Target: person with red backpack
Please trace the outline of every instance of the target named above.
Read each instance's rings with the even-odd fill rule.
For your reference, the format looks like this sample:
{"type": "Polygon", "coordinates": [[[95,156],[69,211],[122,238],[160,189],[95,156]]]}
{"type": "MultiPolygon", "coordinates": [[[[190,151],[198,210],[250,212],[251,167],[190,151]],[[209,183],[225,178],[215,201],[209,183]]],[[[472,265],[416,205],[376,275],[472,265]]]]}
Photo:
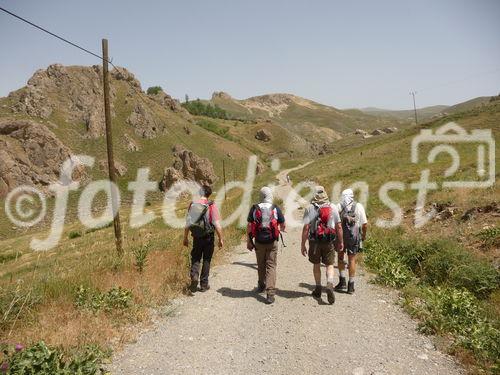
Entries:
{"type": "Polygon", "coordinates": [[[342,251],[343,241],[343,236],[341,223],[338,211],[336,206],[331,204],[325,191],[322,186],[315,186],[315,193],[310,206],[304,211],[301,251],[303,256],[309,255],[309,260],[313,265],[313,270],[316,286],[312,293],[315,298],[321,298],[322,291],[320,263],[323,263],[326,267],[326,275],[327,281],[326,292],[328,301],[331,305],[335,302],[334,287],[333,287],[335,252],[335,245],[338,251],[342,251]],[[306,246],[307,241],[309,242],[309,250],[306,246]]]}
{"type": "Polygon", "coordinates": [[[200,190],[200,198],[191,202],[187,213],[183,244],[187,247],[189,246],[188,234],[190,233],[193,238],[193,245],[191,253],[191,267],[190,274],[191,280],[190,289],[193,293],[197,291],[199,279],[200,285],[200,290],[203,292],[210,290],[209,281],[210,264],[214,251],[215,233],[217,233],[219,249],[223,246],[222,230],[220,224],[220,217],[218,209],[214,202],[209,200],[212,191],[211,187],[207,185],[203,185],[200,190]],[[200,263],[202,262],[201,275],[200,279],[200,263]]]}
{"type": "Polygon", "coordinates": [[[285,219],[279,207],[273,204],[273,199],[272,190],[267,186],[260,189],[260,194],[261,202],[252,206],[248,215],[247,236],[248,234],[247,248],[251,251],[255,248],[258,270],[258,284],[257,289],[259,293],[266,291],[267,295],[266,301],[269,305],[275,302],[276,268],[277,263],[278,241],[281,235],[280,231],[285,231],[285,219]]]}

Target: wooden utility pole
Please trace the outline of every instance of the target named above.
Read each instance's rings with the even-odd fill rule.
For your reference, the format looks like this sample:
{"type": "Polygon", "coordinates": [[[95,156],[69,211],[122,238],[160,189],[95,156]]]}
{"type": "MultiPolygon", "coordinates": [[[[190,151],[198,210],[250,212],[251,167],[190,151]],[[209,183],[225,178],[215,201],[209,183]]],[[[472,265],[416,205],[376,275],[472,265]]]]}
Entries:
{"type": "Polygon", "coordinates": [[[222,163],[223,175],[224,191],[224,199],[225,201],[227,197],[226,184],[226,180],[225,165],[225,161],[223,158],[222,163]]]}
{"type": "Polygon", "coordinates": [[[412,95],[413,99],[414,108],[415,124],[418,125],[417,111],[416,107],[416,103],[415,98],[416,92],[412,91],[411,93],[410,91],[410,95],[412,95]]]}
{"type": "MultiPolygon", "coordinates": [[[[109,179],[111,183],[116,185],[115,169],[113,153],[112,130],[110,104],[109,86],[108,55],[108,43],[107,39],[102,39],[103,76],[104,100],[105,122],[106,135],[107,153],[108,161],[109,179]]],[[[112,209],[116,214],[113,219],[114,227],[116,249],[119,257],[123,256],[122,238],[119,212],[118,201],[114,189],[111,189],[112,209]]]]}

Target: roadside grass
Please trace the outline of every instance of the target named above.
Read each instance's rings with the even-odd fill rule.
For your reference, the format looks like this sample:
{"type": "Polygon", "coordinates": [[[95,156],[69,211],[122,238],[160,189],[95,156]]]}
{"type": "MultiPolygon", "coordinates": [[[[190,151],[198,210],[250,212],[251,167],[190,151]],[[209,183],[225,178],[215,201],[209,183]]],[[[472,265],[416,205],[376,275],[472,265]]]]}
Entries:
{"type": "Polygon", "coordinates": [[[488,311],[486,306],[492,303],[491,297],[498,288],[500,281],[500,273],[492,264],[483,259],[478,259],[454,240],[445,238],[428,240],[405,234],[390,234],[376,231],[367,242],[363,259],[366,266],[376,274],[375,281],[381,284],[402,289],[402,305],[414,317],[419,318],[419,330],[426,334],[437,334],[451,337],[451,345],[448,349],[451,353],[472,352],[477,366],[493,373],[500,369],[500,322],[496,316],[488,311]]]}
{"type": "MultiPolygon", "coordinates": [[[[441,183],[443,174],[452,161],[448,155],[440,155],[432,165],[426,161],[431,145],[424,145],[420,148],[421,162],[413,165],[410,160],[411,140],[423,128],[434,129],[450,121],[455,121],[468,131],[472,129],[492,129],[494,139],[500,137],[500,105],[496,104],[445,117],[420,126],[364,140],[358,137],[347,137],[332,145],[335,154],[317,160],[307,168],[290,173],[293,181],[304,181],[311,178],[331,191],[332,200],[339,200],[340,191],[358,181],[365,181],[369,187],[367,210],[370,228],[363,258],[367,267],[375,273],[374,280],[378,283],[401,290],[403,307],[419,321],[422,332],[439,336],[441,341],[450,342],[444,349],[458,356],[472,373],[500,373],[500,321],[499,230],[500,220],[496,214],[477,210],[483,207],[498,205],[500,195],[498,185],[485,189],[443,189],[431,190],[427,193],[425,212],[429,212],[433,204],[452,208],[450,217],[432,219],[424,228],[415,228],[414,219],[417,191],[410,188],[411,183],[418,182],[423,169],[430,168],[431,181],[441,183]],[[378,194],[380,187],[388,181],[402,181],[405,187],[404,191],[392,190],[390,196],[402,209],[403,218],[401,225],[393,229],[375,228],[376,219],[392,219],[392,213],[383,203],[378,194]],[[470,210],[475,212],[469,219],[462,219],[463,214],[470,210]]],[[[476,180],[477,150],[471,145],[456,145],[461,161],[454,179],[476,180]]],[[[499,161],[500,153],[497,147],[495,157],[499,161]]]]}

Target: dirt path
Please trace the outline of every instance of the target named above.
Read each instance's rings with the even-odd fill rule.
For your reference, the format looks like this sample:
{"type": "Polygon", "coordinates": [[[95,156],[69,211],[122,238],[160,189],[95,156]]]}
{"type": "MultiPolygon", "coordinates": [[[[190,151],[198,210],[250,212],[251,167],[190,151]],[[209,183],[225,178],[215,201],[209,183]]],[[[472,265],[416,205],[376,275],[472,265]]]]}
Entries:
{"type": "MultiPolygon", "coordinates": [[[[332,307],[325,302],[326,295],[320,303],[309,295],[313,287],[312,267],[300,253],[300,229],[288,231],[286,238],[287,247],[278,253],[277,299],[274,305],[265,305],[263,296],[254,291],[257,279],[255,256],[242,245],[235,249],[228,264],[216,267],[211,275],[211,291],[175,300],[168,308],[168,316],[160,320],[153,329],[142,334],[136,342],[115,355],[110,371],[114,374],[309,374],[462,374],[463,370],[448,356],[437,351],[428,338],[416,333],[416,324],[393,303],[395,294],[368,283],[366,274],[358,276],[356,295],[338,294],[336,302],[332,307]]],[[[281,183],[275,192],[282,196],[290,190],[283,182],[288,171],[283,171],[277,176],[281,183]]]]}

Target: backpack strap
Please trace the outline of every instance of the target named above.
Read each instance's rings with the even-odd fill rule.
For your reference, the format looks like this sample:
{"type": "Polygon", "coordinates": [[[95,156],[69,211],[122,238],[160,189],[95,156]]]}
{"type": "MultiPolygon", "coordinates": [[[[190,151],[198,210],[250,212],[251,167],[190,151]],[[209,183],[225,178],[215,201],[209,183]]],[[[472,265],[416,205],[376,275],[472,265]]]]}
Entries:
{"type": "Polygon", "coordinates": [[[349,212],[349,214],[354,215],[356,210],[357,202],[355,201],[353,201],[351,208],[349,212]]]}

